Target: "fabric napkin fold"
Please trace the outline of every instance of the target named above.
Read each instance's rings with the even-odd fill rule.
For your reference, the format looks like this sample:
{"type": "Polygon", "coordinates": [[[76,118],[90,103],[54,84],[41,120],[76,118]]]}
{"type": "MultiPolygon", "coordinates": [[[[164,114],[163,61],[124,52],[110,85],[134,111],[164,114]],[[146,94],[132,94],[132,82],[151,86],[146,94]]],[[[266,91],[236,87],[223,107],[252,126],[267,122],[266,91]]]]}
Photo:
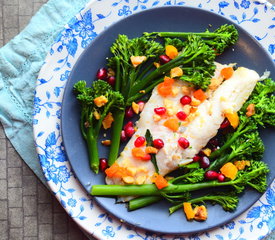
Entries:
{"type": "Polygon", "coordinates": [[[8,43],[0,49],[0,120],[4,128],[6,135],[16,150],[25,162],[44,183],[46,183],[35,149],[35,144],[33,138],[32,120],[33,102],[35,91],[36,80],[42,65],[47,54],[57,35],[63,28],[68,21],[82,9],[89,0],[50,0],[44,4],[32,19],[25,29],[8,43]]]}

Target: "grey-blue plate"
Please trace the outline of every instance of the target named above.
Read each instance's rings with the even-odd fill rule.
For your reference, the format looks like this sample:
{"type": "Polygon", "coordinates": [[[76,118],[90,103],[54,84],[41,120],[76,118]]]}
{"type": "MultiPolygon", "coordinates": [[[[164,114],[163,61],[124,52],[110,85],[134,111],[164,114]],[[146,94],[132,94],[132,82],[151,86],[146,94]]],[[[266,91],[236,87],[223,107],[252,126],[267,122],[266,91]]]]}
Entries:
{"type": "MultiPolygon", "coordinates": [[[[90,170],[86,145],[82,137],[79,126],[80,110],[72,90],[75,83],[80,80],[86,80],[89,84],[95,80],[95,75],[98,69],[106,65],[106,57],[110,56],[109,49],[113,42],[119,34],[127,34],[130,38],[141,36],[143,32],[162,31],[185,31],[194,32],[203,31],[211,25],[214,30],[224,23],[233,24],[232,22],[217,14],[200,9],[187,7],[161,7],[144,11],[130,16],[114,24],[103,32],[90,44],[79,58],[72,71],[68,80],[63,98],[61,119],[63,140],[67,156],[78,179],[89,194],[92,185],[104,184],[104,175],[100,174],[96,175],[90,170]]],[[[195,233],[208,230],[226,223],[238,216],[246,210],[259,199],[262,194],[248,188],[240,197],[238,208],[232,213],[226,212],[219,206],[213,206],[208,203],[208,219],[203,222],[189,222],[186,220],[183,212],[179,211],[170,216],[168,212],[169,204],[165,202],[160,202],[151,206],[128,213],[126,206],[123,204],[116,203],[115,198],[101,197],[95,197],[96,202],[111,214],[128,223],[150,231],[169,234],[180,234],[195,233]]],[[[236,62],[240,66],[248,67],[255,70],[261,75],[268,69],[275,80],[275,67],[270,56],[253,37],[240,27],[236,26],[239,32],[239,39],[237,43],[216,59],[222,63],[229,63],[236,62]]],[[[275,142],[275,129],[265,129],[261,132],[266,148],[265,154],[263,159],[269,166],[271,171],[268,177],[269,184],[274,178],[275,157],[272,146],[275,142]]],[[[108,157],[108,148],[98,143],[100,157],[108,157]]],[[[202,191],[207,193],[207,190],[202,191]]]]}

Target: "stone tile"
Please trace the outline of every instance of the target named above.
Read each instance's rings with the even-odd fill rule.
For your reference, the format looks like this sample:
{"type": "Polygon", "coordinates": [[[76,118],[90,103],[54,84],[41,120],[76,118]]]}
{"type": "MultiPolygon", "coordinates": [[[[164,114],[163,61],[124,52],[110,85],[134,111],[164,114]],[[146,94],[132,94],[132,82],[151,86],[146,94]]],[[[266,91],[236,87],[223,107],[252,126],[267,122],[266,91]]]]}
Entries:
{"type": "Polygon", "coordinates": [[[1,240],[8,240],[8,221],[0,221],[0,231],[1,235],[0,236],[1,236],[1,240]]]}
{"type": "Polygon", "coordinates": [[[38,228],[38,239],[41,240],[49,240],[53,238],[52,231],[52,225],[48,224],[41,224],[43,225],[39,225],[38,228]]]}
{"type": "Polygon", "coordinates": [[[33,5],[33,1],[31,0],[20,0],[19,3],[19,15],[32,15],[33,5]]]}
{"type": "Polygon", "coordinates": [[[36,195],[37,193],[37,177],[34,175],[30,176],[22,176],[22,182],[23,194],[24,196],[29,195],[36,195]]]}
{"type": "MultiPolygon", "coordinates": [[[[8,207],[7,200],[0,200],[0,214],[1,212],[0,216],[0,220],[8,220],[8,207]]],[[[1,230],[0,232],[1,234],[1,230]]]]}
{"type": "Polygon", "coordinates": [[[3,38],[4,40],[4,44],[8,43],[11,39],[15,37],[19,32],[18,28],[6,28],[8,29],[4,29],[4,34],[3,38]]]}
{"type": "Polygon", "coordinates": [[[67,215],[64,211],[63,213],[54,213],[53,218],[53,232],[56,233],[60,234],[62,233],[66,233],[68,230],[68,224],[67,219],[68,221],[67,215]]]}
{"type": "MultiPolygon", "coordinates": [[[[5,134],[2,124],[0,122],[0,138],[5,138],[6,137],[5,134]]],[[[0,2],[1,2],[1,1],[0,0],[0,2]]],[[[1,23],[1,25],[2,25],[2,24],[1,23]]]]}
{"type": "Polygon", "coordinates": [[[8,191],[8,198],[9,208],[12,207],[22,207],[23,203],[22,205],[22,188],[9,188],[8,191]]]}
{"type": "Polygon", "coordinates": [[[15,149],[10,147],[9,149],[8,147],[8,153],[7,157],[8,167],[21,167],[22,165],[22,160],[20,156],[18,154],[15,149]]]}
{"type": "Polygon", "coordinates": [[[38,185],[37,190],[38,188],[38,203],[52,203],[53,196],[51,195],[49,191],[43,184],[39,182],[38,185]]]}
{"type": "Polygon", "coordinates": [[[62,234],[54,234],[54,236],[53,240],[63,240],[68,238],[68,234],[64,233],[62,234]]]}
{"type": "Polygon", "coordinates": [[[4,5],[17,5],[19,0],[2,0],[4,5]]]}
{"type": "Polygon", "coordinates": [[[9,208],[9,227],[23,227],[23,209],[21,208],[9,208]]]}
{"type": "Polygon", "coordinates": [[[1,192],[0,196],[0,200],[5,199],[7,199],[7,180],[5,179],[1,180],[0,181],[0,194],[1,192]]]}
{"type": "Polygon", "coordinates": [[[33,5],[33,13],[38,11],[41,7],[43,4],[42,2],[34,2],[33,5]]]}
{"type": "Polygon", "coordinates": [[[31,18],[31,16],[19,16],[19,30],[21,31],[26,27],[29,22],[31,18]]]}
{"type": "Polygon", "coordinates": [[[23,204],[24,212],[24,216],[37,216],[38,211],[37,210],[37,197],[35,196],[23,196],[23,204]]]}
{"type": "Polygon", "coordinates": [[[38,230],[37,217],[35,216],[25,216],[24,219],[24,236],[30,237],[33,236],[37,236],[38,232],[38,230]]]}
{"type": "Polygon", "coordinates": [[[64,209],[61,205],[56,198],[54,198],[53,205],[53,212],[56,213],[63,213],[64,211],[64,209]]]}
{"type": "Polygon", "coordinates": [[[41,224],[52,224],[53,221],[52,216],[53,218],[52,211],[52,205],[50,204],[38,204],[38,223],[41,224]]]}
{"type": "Polygon", "coordinates": [[[9,240],[23,240],[23,228],[11,228],[9,231],[9,240]]]}
{"type": "Polygon", "coordinates": [[[4,40],[2,39],[0,39],[0,46],[1,48],[4,44],[4,40]]]}
{"type": "Polygon", "coordinates": [[[88,239],[79,228],[75,222],[70,218],[69,220],[68,227],[68,240],[88,240],[88,239]]]}
{"type": "MultiPolygon", "coordinates": [[[[37,237],[37,236],[33,237],[24,237],[24,240],[38,240],[37,237]]],[[[50,240],[50,239],[49,238],[49,240],[50,240]]]]}
{"type": "Polygon", "coordinates": [[[6,160],[0,160],[0,179],[6,179],[7,177],[7,173],[6,164],[7,166],[6,160]]]}
{"type": "Polygon", "coordinates": [[[33,172],[27,164],[23,161],[22,160],[22,165],[23,175],[26,176],[33,176],[34,175],[33,172]]]}
{"type": "Polygon", "coordinates": [[[22,169],[20,168],[8,168],[8,187],[22,187],[22,169]]]}
{"type": "Polygon", "coordinates": [[[0,139],[0,159],[6,159],[7,151],[6,140],[4,139],[0,139]]]}
{"type": "Polygon", "coordinates": [[[18,6],[16,5],[4,5],[3,8],[3,20],[4,28],[18,28],[18,6]]]}

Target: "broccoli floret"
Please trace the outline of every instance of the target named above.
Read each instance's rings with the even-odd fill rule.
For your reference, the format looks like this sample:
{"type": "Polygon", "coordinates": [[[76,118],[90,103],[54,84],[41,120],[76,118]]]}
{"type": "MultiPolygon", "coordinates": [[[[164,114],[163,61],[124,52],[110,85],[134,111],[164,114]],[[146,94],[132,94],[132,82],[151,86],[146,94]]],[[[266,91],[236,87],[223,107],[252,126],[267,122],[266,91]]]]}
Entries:
{"type": "Polygon", "coordinates": [[[106,82],[101,80],[93,81],[92,87],[87,87],[86,81],[81,81],[77,82],[74,86],[74,91],[79,102],[81,106],[81,120],[80,125],[83,136],[87,143],[89,155],[90,162],[90,166],[95,173],[98,173],[99,164],[98,149],[97,145],[99,132],[102,126],[102,123],[107,115],[111,112],[124,109],[124,99],[122,95],[118,92],[113,90],[111,86],[106,82]],[[101,103],[97,103],[96,99],[101,97],[104,101],[101,103]]]}

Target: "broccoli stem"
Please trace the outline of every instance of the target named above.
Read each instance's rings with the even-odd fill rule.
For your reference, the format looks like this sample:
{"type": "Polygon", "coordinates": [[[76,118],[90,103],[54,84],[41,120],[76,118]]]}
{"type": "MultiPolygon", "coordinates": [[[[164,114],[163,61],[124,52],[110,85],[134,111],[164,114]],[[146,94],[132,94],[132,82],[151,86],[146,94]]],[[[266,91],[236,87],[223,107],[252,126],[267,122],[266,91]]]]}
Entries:
{"type": "MultiPolygon", "coordinates": [[[[192,32],[155,32],[151,34],[155,34],[159,36],[160,37],[170,37],[174,38],[175,37],[182,38],[186,38],[191,35],[195,35],[204,38],[213,38],[217,37],[226,36],[226,34],[217,33],[211,32],[200,32],[196,33],[192,32]]],[[[228,33],[227,35],[229,35],[228,33]]]]}
{"type": "Polygon", "coordinates": [[[115,86],[114,90],[117,91],[119,91],[121,87],[121,79],[120,68],[121,70],[120,66],[121,62],[120,64],[120,60],[117,56],[116,59],[116,77],[115,86]]]}
{"type": "Polygon", "coordinates": [[[166,187],[160,191],[157,188],[154,184],[132,185],[94,185],[91,190],[91,195],[102,196],[106,195],[111,196],[129,196],[133,195],[140,196],[161,196],[161,192],[168,193],[180,193],[202,189],[207,188],[232,185],[232,181],[226,182],[209,181],[209,182],[198,183],[194,184],[181,184],[177,185],[173,184],[170,184],[166,187]]]}
{"type": "Polygon", "coordinates": [[[119,152],[120,140],[121,134],[121,130],[123,126],[125,111],[123,110],[116,110],[118,111],[114,112],[114,119],[113,126],[111,136],[111,143],[109,155],[108,160],[108,165],[111,166],[116,160],[119,152]]]}
{"type": "Polygon", "coordinates": [[[141,197],[140,197],[130,200],[128,205],[128,209],[131,211],[147,206],[157,202],[161,200],[163,198],[160,196],[143,196],[141,197]]]}
{"type": "Polygon", "coordinates": [[[97,136],[94,135],[93,129],[94,128],[90,127],[87,129],[86,140],[88,149],[89,157],[89,161],[91,169],[96,173],[98,173],[99,167],[99,158],[97,142],[97,136]]]}

